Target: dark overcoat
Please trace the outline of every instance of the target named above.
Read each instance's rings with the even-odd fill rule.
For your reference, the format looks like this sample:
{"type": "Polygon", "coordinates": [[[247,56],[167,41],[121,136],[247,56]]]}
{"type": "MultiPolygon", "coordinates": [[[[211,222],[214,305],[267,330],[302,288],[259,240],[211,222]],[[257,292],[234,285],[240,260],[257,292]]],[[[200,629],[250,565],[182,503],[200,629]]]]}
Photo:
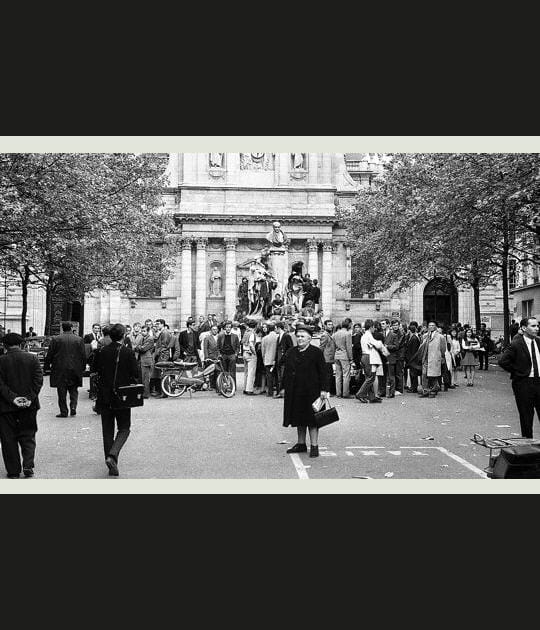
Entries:
{"type": "Polygon", "coordinates": [[[82,338],[70,332],[66,332],[52,338],[45,360],[45,370],[50,368],[51,372],[50,381],[50,387],[56,387],[72,384],[79,387],[82,386],[82,377],[87,363],[85,345],[82,338]]]}
{"type": "Polygon", "coordinates": [[[17,412],[21,409],[12,403],[15,398],[23,396],[32,402],[28,410],[38,410],[40,407],[38,395],[43,383],[43,372],[38,359],[34,354],[24,351],[17,347],[8,349],[7,354],[0,357],[0,414],[17,412]]]}
{"type": "Polygon", "coordinates": [[[284,413],[283,426],[303,426],[314,427],[314,413],[311,405],[319,396],[321,391],[329,391],[328,374],[323,353],[319,348],[312,345],[302,352],[296,347],[291,348],[285,356],[284,383],[284,413]]]}
{"type": "Polygon", "coordinates": [[[141,379],[136,359],[133,350],[117,342],[113,342],[101,349],[94,362],[94,368],[99,376],[99,389],[98,396],[99,406],[106,407],[110,405],[114,388],[124,386],[140,383],[141,379]],[[115,377],[116,364],[119,348],[121,348],[116,377],[116,382],[115,377]]]}

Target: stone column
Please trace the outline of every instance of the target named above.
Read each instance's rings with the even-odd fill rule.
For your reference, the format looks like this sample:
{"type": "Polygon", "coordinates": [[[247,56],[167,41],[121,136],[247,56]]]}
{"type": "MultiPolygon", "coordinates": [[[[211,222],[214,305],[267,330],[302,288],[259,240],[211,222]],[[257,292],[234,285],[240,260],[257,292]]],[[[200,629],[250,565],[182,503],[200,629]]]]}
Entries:
{"type": "Polygon", "coordinates": [[[318,278],[318,243],[314,237],[307,240],[308,252],[308,272],[312,280],[318,278]]]}
{"type": "Polygon", "coordinates": [[[200,315],[206,315],[206,299],[208,291],[207,284],[207,263],[206,248],[208,243],[208,239],[203,237],[198,237],[196,240],[196,245],[197,249],[196,254],[196,274],[195,301],[196,319],[200,315]]]}
{"type": "Polygon", "coordinates": [[[183,237],[181,241],[182,252],[181,257],[181,281],[180,326],[182,330],[185,326],[186,319],[192,314],[192,263],[191,259],[192,255],[192,239],[189,237],[183,237]]]}
{"type": "Polygon", "coordinates": [[[322,269],[321,304],[325,319],[332,315],[333,298],[333,270],[332,266],[333,250],[333,244],[331,240],[322,241],[323,248],[322,269]]]}
{"type": "Polygon", "coordinates": [[[226,249],[225,272],[225,317],[231,321],[234,319],[236,312],[237,290],[236,281],[237,283],[236,265],[236,250],[238,239],[233,237],[226,237],[224,240],[226,249]]]}
{"type": "Polygon", "coordinates": [[[318,182],[318,153],[310,153],[308,159],[308,169],[309,167],[308,176],[308,183],[311,185],[316,185],[318,182]]]}

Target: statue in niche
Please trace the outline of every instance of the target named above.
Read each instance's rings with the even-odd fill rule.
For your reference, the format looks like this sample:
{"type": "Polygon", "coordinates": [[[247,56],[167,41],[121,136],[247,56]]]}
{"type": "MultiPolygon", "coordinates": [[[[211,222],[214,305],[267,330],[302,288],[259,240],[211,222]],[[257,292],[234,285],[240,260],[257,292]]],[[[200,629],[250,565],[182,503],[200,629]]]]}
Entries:
{"type": "Polygon", "coordinates": [[[286,244],[287,240],[281,228],[281,225],[279,221],[275,221],[272,225],[273,225],[273,229],[266,236],[266,240],[274,247],[282,247],[286,244]]]}
{"type": "Polygon", "coordinates": [[[214,266],[210,278],[210,289],[211,295],[216,296],[220,296],[222,287],[222,278],[221,273],[218,266],[214,266]]]}
{"type": "Polygon", "coordinates": [[[293,153],[291,154],[292,158],[292,161],[293,169],[305,169],[305,153],[293,153]]]}
{"type": "Polygon", "coordinates": [[[209,159],[210,167],[213,168],[222,168],[223,166],[224,153],[210,153],[209,155],[209,159]]]}

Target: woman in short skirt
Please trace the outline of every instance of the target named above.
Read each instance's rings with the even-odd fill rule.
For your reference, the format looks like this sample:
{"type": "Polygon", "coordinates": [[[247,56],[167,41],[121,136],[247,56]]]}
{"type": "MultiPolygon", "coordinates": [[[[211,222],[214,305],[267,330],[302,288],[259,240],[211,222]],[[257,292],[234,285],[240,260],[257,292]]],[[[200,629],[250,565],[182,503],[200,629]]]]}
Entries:
{"type": "Polygon", "coordinates": [[[458,338],[458,331],[453,327],[450,331],[450,352],[452,360],[452,384],[457,387],[458,385],[457,371],[461,363],[461,346],[460,342],[458,338]]]}
{"type": "Polygon", "coordinates": [[[475,368],[478,362],[477,357],[478,352],[480,349],[480,343],[474,334],[471,329],[467,329],[465,335],[462,340],[462,347],[464,354],[461,363],[465,373],[465,379],[468,379],[467,386],[473,387],[474,383],[475,368]],[[467,377],[467,370],[469,373],[469,377],[467,377]]]}

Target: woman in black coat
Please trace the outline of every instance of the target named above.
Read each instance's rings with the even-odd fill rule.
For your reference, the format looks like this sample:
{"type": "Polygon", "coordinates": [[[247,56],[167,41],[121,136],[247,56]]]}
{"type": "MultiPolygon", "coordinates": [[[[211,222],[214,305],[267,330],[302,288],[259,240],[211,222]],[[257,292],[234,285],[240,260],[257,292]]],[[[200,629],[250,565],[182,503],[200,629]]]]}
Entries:
{"type": "Polygon", "coordinates": [[[284,382],[284,414],[283,427],[293,426],[297,428],[298,440],[294,446],[288,449],[287,453],[307,452],[306,437],[306,429],[309,428],[311,446],[310,451],[310,458],[319,456],[318,445],[318,429],[315,424],[312,405],[319,397],[328,398],[328,382],[326,366],[323,353],[319,348],[311,345],[312,331],[311,327],[297,327],[296,334],[298,345],[289,349],[285,357],[284,382]]]}

